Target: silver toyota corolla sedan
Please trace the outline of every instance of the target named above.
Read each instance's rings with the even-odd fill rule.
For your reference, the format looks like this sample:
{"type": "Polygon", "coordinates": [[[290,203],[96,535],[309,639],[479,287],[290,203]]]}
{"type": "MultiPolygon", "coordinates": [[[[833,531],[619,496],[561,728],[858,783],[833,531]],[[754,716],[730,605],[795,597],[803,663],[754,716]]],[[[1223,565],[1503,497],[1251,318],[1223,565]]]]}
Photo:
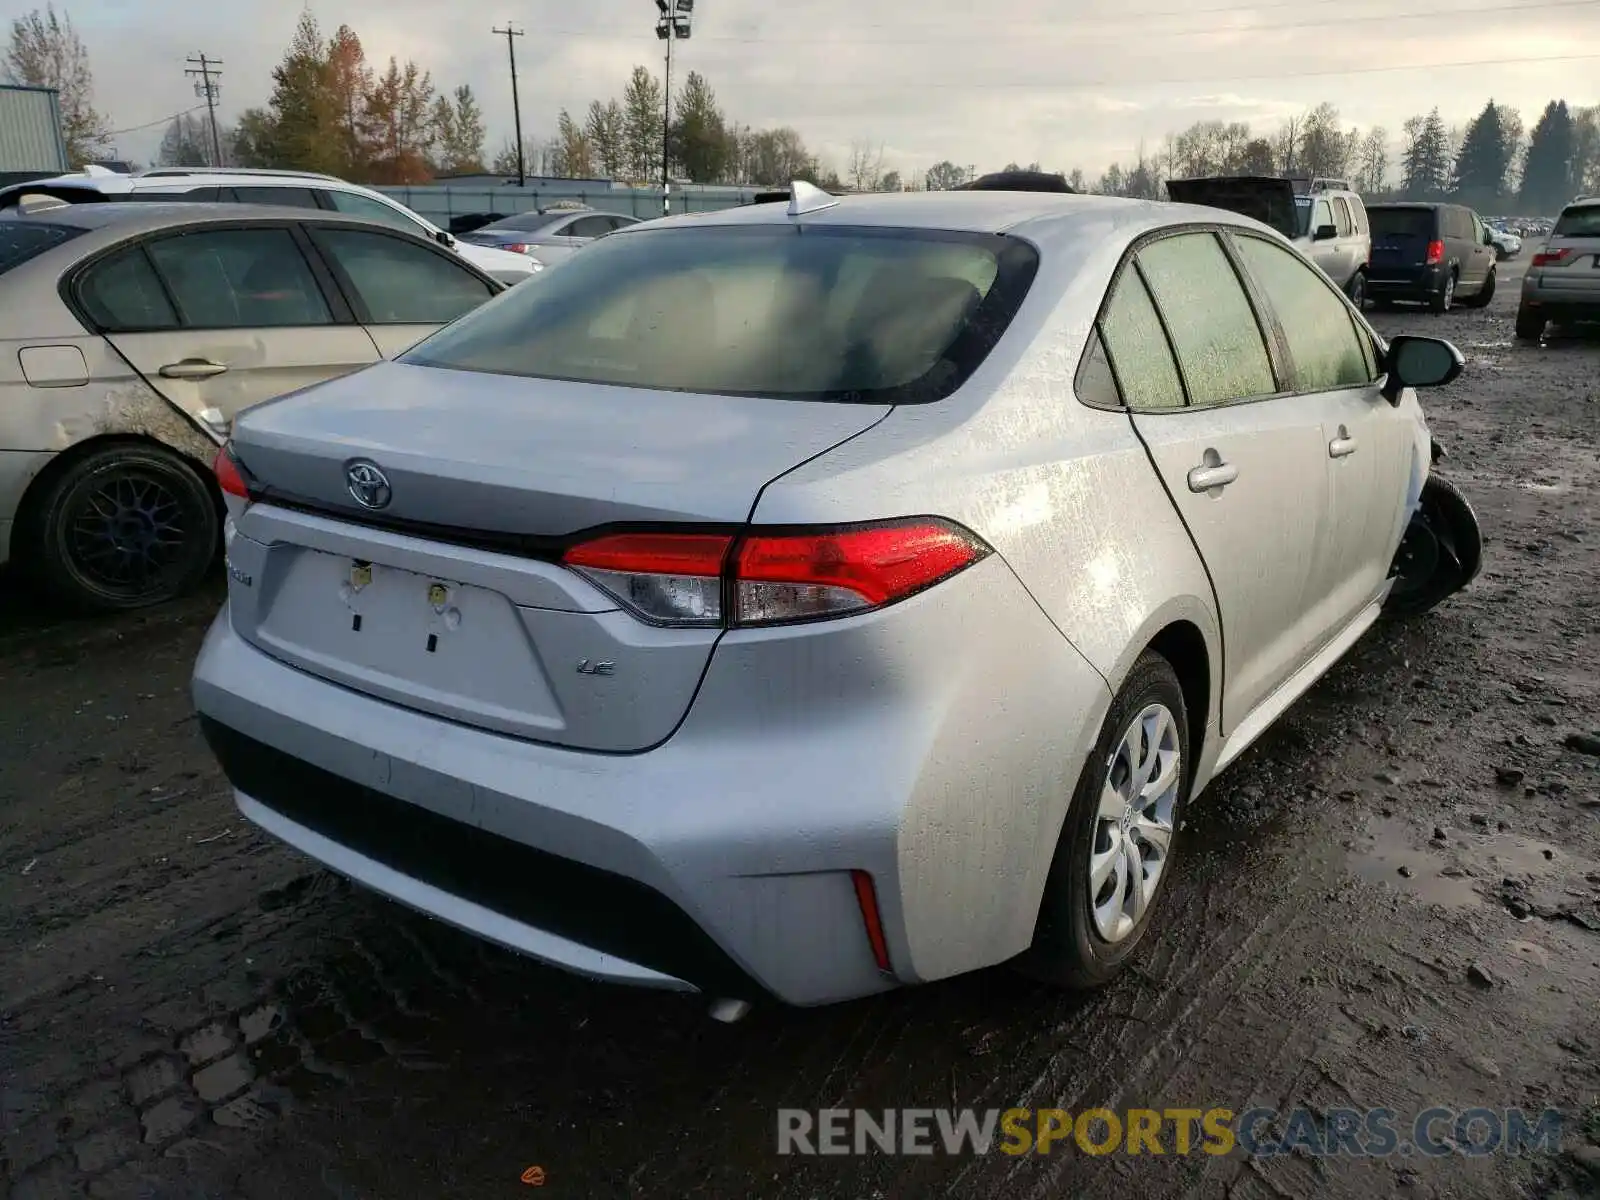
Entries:
{"type": "Polygon", "coordinates": [[[216,465],[228,503],[229,601],[203,644],[193,684],[205,731],[246,817],[338,872],[487,939],[595,978],[748,999],[822,1004],[1012,961],[1068,986],[1107,981],[1140,943],[1171,870],[1186,805],[1393,605],[1418,612],[1471,579],[1477,552],[1469,507],[1428,483],[1434,451],[1412,388],[1453,380],[1462,357],[1431,338],[1380,340],[1326,277],[1266,225],[1212,209],[1067,195],[963,191],[836,198],[797,184],[791,201],[669,220],[606,237],[535,287],[510,291],[389,363],[248,410],[216,465]]]}

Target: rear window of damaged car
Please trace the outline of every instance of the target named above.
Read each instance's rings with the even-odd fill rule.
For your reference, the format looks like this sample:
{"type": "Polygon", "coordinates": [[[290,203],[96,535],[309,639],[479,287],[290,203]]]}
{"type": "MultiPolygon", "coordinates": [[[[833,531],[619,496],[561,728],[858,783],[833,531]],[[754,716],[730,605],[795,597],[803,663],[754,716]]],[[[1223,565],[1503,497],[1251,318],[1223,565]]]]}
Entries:
{"type": "Polygon", "coordinates": [[[0,275],[82,234],[84,229],[56,224],[28,225],[25,220],[0,221],[0,275]]]}
{"type": "Polygon", "coordinates": [[[985,358],[1014,317],[1037,271],[1038,253],[1025,241],[999,234],[789,223],[630,231],[600,240],[555,270],[452,324],[402,357],[413,364],[517,376],[686,392],[861,403],[916,403],[937,400],[953,392],[985,358]]]}
{"type": "Polygon", "coordinates": [[[1563,211],[1552,230],[1551,237],[1574,237],[1593,238],[1600,237],[1600,204],[1570,207],[1563,211]]]}

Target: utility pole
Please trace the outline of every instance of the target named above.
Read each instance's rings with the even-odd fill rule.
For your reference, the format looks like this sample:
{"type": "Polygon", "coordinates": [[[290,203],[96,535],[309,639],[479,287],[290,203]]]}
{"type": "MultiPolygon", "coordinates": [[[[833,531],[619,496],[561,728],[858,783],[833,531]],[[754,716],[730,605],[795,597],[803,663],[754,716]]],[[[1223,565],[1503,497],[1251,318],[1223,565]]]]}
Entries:
{"type": "Polygon", "coordinates": [[[670,215],[670,180],[669,176],[672,50],[674,41],[689,38],[691,33],[691,22],[694,0],[655,0],[659,13],[655,28],[658,39],[666,41],[663,132],[662,139],[662,171],[663,215],[670,215]]]}
{"type": "Polygon", "coordinates": [[[491,30],[492,34],[505,36],[507,41],[513,99],[514,122],[517,159],[518,187],[524,187],[526,183],[526,169],[522,131],[514,45],[514,38],[524,35],[522,30],[515,28],[509,20],[505,29],[495,28],[491,30]]]}
{"type": "Polygon", "coordinates": [[[221,147],[216,115],[216,103],[220,93],[220,84],[213,79],[220,79],[221,73],[218,69],[222,64],[220,60],[210,59],[202,53],[185,60],[189,65],[185,71],[186,76],[198,76],[194,85],[196,95],[205,99],[207,105],[214,157],[213,165],[219,167],[223,166],[221,147]]]}

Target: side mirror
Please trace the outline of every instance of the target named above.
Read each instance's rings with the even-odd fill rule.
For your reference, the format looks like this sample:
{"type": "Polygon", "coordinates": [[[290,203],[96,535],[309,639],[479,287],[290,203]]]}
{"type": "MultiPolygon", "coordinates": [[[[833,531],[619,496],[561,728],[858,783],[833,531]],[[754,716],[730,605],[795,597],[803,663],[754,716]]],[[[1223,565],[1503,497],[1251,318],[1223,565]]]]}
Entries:
{"type": "Polygon", "coordinates": [[[1334,225],[1328,224],[1317,227],[1313,236],[1313,241],[1333,240],[1337,235],[1337,230],[1334,225]]]}
{"type": "Polygon", "coordinates": [[[1386,376],[1382,395],[1393,405],[1398,405],[1403,389],[1443,386],[1452,382],[1464,371],[1465,358],[1453,344],[1442,339],[1409,335],[1397,335],[1390,342],[1384,361],[1386,376]]]}

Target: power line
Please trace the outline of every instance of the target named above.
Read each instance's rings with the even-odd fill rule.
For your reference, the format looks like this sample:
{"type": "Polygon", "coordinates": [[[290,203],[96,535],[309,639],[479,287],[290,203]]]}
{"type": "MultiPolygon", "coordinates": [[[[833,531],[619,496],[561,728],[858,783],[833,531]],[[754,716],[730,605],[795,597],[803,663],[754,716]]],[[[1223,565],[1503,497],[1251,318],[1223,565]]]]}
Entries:
{"type": "Polygon", "coordinates": [[[497,36],[502,35],[506,38],[508,51],[513,102],[518,178],[518,186],[523,187],[526,182],[526,170],[520,113],[520,105],[514,45],[514,39],[525,35],[523,31],[514,27],[510,20],[504,29],[494,28],[490,31],[497,36]]]}
{"type": "Polygon", "coordinates": [[[129,127],[107,131],[105,137],[111,137],[133,132],[138,132],[171,122],[180,118],[198,111],[206,107],[203,103],[178,112],[161,117],[146,123],[129,127]]]}
{"type": "Polygon", "coordinates": [[[814,77],[797,78],[790,83],[779,81],[763,81],[762,88],[767,91],[788,87],[824,94],[841,91],[975,91],[1029,89],[1044,91],[1068,92],[1092,88],[1120,88],[1124,90],[1158,85],[1337,77],[1491,66],[1525,65],[1600,60],[1600,53],[1535,57],[1513,57],[1404,64],[1331,70],[1294,70],[1272,73],[1152,77],[1131,77],[1127,74],[1087,79],[1010,80],[1001,82],[933,82],[922,80],[894,82],[869,82],[819,80],[814,77]]]}
{"type": "MultiPolygon", "coordinates": [[[[1154,17],[1245,15],[1265,10],[1293,7],[1299,9],[1320,5],[1326,0],[1308,0],[1304,3],[1201,9],[1144,10],[1102,22],[1075,19],[1069,24],[1032,24],[1005,32],[985,31],[982,41],[1034,41],[1052,34],[1066,34],[1076,38],[1086,33],[1120,34],[1137,31],[1142,41],[1181,36],[1238,34],[1344,26],[1353,24],[1436,18],[1455,19],[1485,15],[1536,12],[1567,9],[1600,9],[1600,0],[1542,0],[1536,3],[1509,3],[1479,7],[1394,11],[1362,15],[1344,15],[1316,20],[1213,28],[1198,26],[1150,31],[1142,23],[1154,17]]],[[[701,35],[701,40],[744,45],[775,44],[807,44],[837,46],[901,46],[955,44],[972,45],[972,33],[953,30],[951,38],[913,37],[869,38],[803,37],[783,33],[751,35],[729,34],[701,35]]],[[[549,36],[626,39],[631,35],[621,29],[594,27],[582,29],[543,29],[549,36]]],[[[860,27],[904,28],[904,24],[860,27]]]]}
{"type": "Polygon", "coordinates": [[[220,92],[220,85],[212,80],[221,78],[221,72],[216,69],[222,65],[221,60],[209,59],[203,52],[196,56],[191,56],[186,61],[190,65],[185,71],[186,76],[196,76],[195,93],[203,97],[208,111],[214,157],[213,166],[222,167],[223,162],[216,116],[216,102],[220,92]]]}

